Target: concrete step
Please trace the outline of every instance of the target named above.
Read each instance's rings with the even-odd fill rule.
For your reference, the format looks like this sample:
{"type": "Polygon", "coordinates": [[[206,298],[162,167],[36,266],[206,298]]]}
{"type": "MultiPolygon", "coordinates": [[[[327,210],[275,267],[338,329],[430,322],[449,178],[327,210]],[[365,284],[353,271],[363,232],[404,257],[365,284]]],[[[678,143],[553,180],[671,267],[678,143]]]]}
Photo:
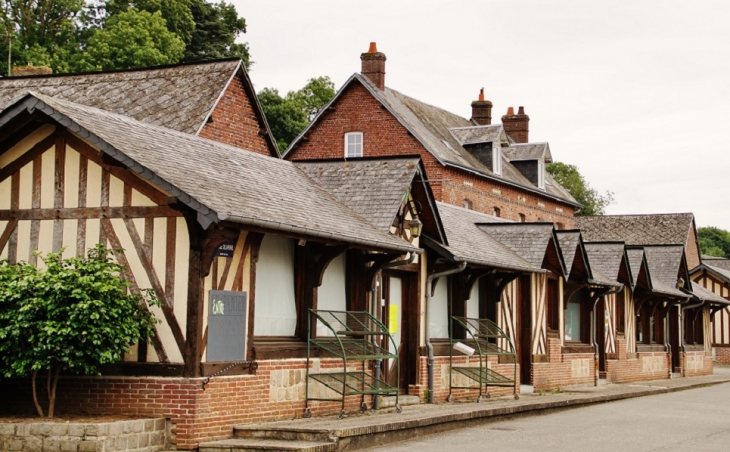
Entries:
{"type": "Polygon", "coordinates": [[[671,379],[682,378],[683,378],[681,372],[675,372],[671,373],[671,379]]]}
{"type": "Polygon", "coordinates": [[[608,382],[606,378],[599,378],[597,382],[597,386],[603,386],[608,384],[608,382]]]}
{"type": "MultiPolygon", "coordinates": [[[[420,404],[420,400],[418,396],[414,395],[399,395],[399,405],[401,406],[416,405],[420,404]]],[[[385,408],[394,407],[396,402],[395,396],[381,396],[380,401],[380,408],[385,408]]]]}
{"type": "Polygon", "coordinates": [[[317,442],[311,441],[291,440],[264,438],[236,438],[199,444],[199,452],[260,452],[283,451],[312,452],[333,452],[337,450],[337,444],[333,442],[317,442]]]}
{"type": "Polygon", "coordinates": [[[322,443],[334,442],[336,439],[331,436],[331,431],[327,429],[308,428],[308,425],[302,425],[296,428],[286,427],[265,426],[253,424],[251,425],[235,425],[233,435],[235,439],[259,439],[307,442],[322,443]]]}

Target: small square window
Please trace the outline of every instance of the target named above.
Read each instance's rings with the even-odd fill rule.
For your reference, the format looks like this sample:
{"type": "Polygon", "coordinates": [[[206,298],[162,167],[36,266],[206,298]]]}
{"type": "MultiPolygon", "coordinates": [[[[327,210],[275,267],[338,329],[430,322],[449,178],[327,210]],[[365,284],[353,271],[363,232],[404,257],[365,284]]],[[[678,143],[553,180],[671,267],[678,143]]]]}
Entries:
{"type": "Polygon", "coordinates": [[[345,143],[344,141],[345,149],[345,158],[357,158],[363,156],[363,132],[351,132],[345,134],[345,143]]]}

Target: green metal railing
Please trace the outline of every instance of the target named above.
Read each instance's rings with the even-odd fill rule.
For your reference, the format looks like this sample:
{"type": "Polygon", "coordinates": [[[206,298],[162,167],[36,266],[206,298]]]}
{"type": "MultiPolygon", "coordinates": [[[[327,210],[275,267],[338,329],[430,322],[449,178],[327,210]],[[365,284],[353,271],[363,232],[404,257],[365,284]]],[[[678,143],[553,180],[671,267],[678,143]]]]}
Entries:
{"type": "Polygon", "coordinates": [[[339,401],[341,405],[340,419],[344,417],[346,396],[362,395],[361,410],[367,409],[364,396],[396,395],[396,412],[401,412],[398,396],[399,392],[397,385],[394,387],[366,372],[367,368],[367,361],[395,359],[396,381],[400,381],[400,366],[397,345],[385,325],[366,311],[335,311],[310,309],[308,321],[306,397],[304,417],[311,417],[309,401],[339,401]],[[313,346],[328,355],[342,360],[342,371],[311,373],[310,361],[313,346]],[[310,378],[337,394],[339,397],[310,397],[310,378]],[[317,320],[332,334],[327,336],[317,336],[317,320]],[[348,371],[347,362],[359,361],[361,365],[359,371],[348,371]],[[387,348],[389,343],[393,348],[393,354],[387,348]]]}
{"type": "Polygon", "coordinates": [[[479,394],[476,401],[480,402],[483,396],[490,397],[488,390],[489,386],[500,387],[513,387],[513,394],[515,399],[520,399],[517,390],[517,361],[515,348],[511,339],[505,332],[489,319],[468,318],[451,316],[452,325],[450,339],[450,349],[449,354],[450,360],[449,393],[447,401],[452,401],[452,389],[478,389],[473,386],[454,386],[453,380],[454,372],[463,375],[469,379],[478,383],[479,394]],[[479,367],[454,366],[453,360],[454,356],[454,345],[457,341],[474,349],[474,353],[479,359],[479,367]],[[498,355],[513,356],[513,378],[501,374],[488,367],[488,355],[498,355]],[[462,327],[466,337],[462,339],[454,339],[454,332],[457,325],[462,327]],[[500,342],[506,344],[506,348],[500,348],[500,342]]]}

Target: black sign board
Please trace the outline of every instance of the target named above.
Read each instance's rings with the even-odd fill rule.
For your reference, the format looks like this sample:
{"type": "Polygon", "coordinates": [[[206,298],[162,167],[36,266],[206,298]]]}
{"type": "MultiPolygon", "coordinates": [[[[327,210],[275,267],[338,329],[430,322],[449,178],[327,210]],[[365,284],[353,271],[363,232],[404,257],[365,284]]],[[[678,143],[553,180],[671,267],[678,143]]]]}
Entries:
{"type": "Polygon", "coordinates": [[[219,246],[216,251],[216,257],[221,257],[232,258],[234,254],[235,242],[231,242],[229,243],[225,243],[219,246]]]}
{"type": "Polygon", "coordinates": [[[209,294],[208,329],[207,352],[207,362],[224,361],[242,361],[246,359],[247,303],[247,292],[242,292],[211,290],[209,294]]]}

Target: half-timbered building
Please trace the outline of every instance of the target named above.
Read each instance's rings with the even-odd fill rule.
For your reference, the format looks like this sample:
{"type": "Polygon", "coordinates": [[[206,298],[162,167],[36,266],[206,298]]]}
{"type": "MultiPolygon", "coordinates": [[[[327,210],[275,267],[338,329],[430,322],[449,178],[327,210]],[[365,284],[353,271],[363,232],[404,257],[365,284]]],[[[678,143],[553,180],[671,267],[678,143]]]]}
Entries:
{"type": "MultiPolygon", "coordinates": [[[[64,376],[60,382],[58,406],[67,411],[94,414],[161,415],[171,419],[177,449],[194,449],[201,440],[228,437],[234,423],[295,416],[305,408],[306,336],[310,309],[369,309],[375,278],[383,267],[408,260],[422,266],[417,239],[405,225],[422,222],[432,238],[444,236],[428,188],[422,184],[424,170],[417,159],[393,159],[357,169],[358,180],[364,187],[380,187],[356,209],[345,203],[327,176],[345,171],[341,162],[315,170],[115,113],[30,91],[0,111],[0,258],[14,262],[35,260],[34,251],[81,254],[98,242],[116,250],[132,292],[151,287],[163,305],[153,313],[161,320],[149,342],[136,344],[123,362],[104,370],[103,378],[64,376]]],[[[28,409],[31,396],[23,380],[4,383],[2,411],[28,409]]],[[[335,368],[342,365],[316,354],[314,367],[335,368]]],[[[316,402],[312,408],[317,413],[340,410],[337,405],[316,402]]],[[[348,400],[348,408],[359,407],[360,400],[348,400]]]]}
{"type": "MultiPolygon", "coordinates": [[[[730,259],[707,256],[702,256],[702,263],[690,271],[690,275],[694,283],[712,292],[717,296],[725,300],[730,300],[730,259]]],[[[712,330],[710,336],[710,342],[712,346],[712,356],[717,363],[730,364],[730,308],[722,306],[719,299],[718,303],[711,309],[712,330]]]]}

